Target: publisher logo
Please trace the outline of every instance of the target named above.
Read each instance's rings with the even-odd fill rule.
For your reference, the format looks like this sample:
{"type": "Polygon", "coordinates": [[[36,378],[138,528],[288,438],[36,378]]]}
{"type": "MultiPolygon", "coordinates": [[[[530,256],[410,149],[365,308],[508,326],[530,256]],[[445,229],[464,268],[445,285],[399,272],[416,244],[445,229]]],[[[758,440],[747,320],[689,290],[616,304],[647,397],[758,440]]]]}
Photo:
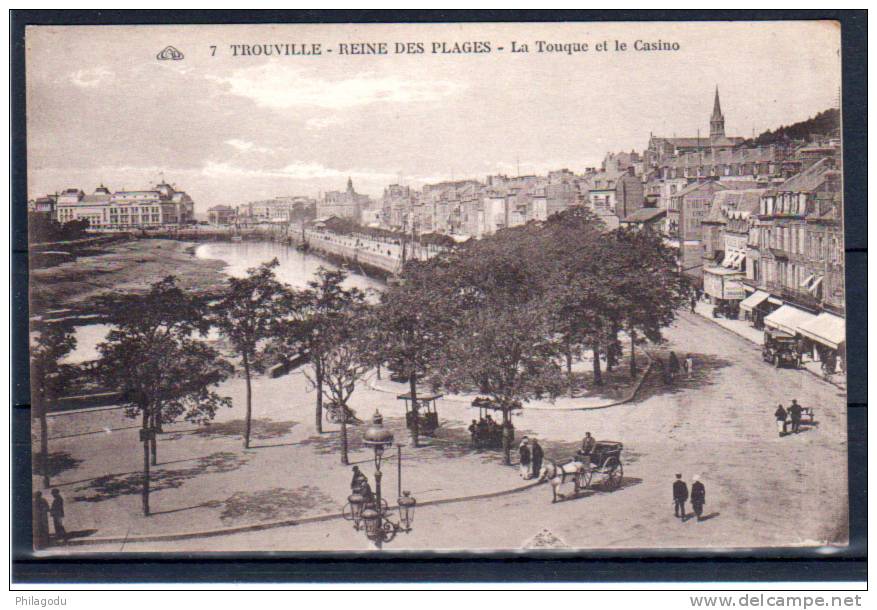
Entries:
{"type": "Polygon", "coordinates": [[[166,47],[156,56],[158,60],[181,60],[185,57],[179,50],[174,47],[170,45],[166,47]]]}

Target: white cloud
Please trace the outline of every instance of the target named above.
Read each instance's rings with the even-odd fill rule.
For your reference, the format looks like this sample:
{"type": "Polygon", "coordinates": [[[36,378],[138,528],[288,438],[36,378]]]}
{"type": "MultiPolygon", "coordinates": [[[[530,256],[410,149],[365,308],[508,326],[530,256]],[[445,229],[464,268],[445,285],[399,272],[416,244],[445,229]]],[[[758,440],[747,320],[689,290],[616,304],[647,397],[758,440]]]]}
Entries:
{"type": "Polygon", "coordinates": [[[84,88],[93,88],[107,84],[115,77],[115,73],[110,70],[103,67],[96,67],[96,68],[76,70],[69,75],[70,81],[75,85],[84,88]]]}
{"type": "Polygon", "coordinates": [[[225,140],[224,143],[234,148],[242,153],[254,153],[273,154],[281,150],[257,145],[250,141],[234,138],[225,140]]]}
{"type": "Polygon", "coordinates": [[[304,106],[312,106],[337,110],[376,103],[408,103],[433,101],[457,94],[465,87],[461,83],[446,80],[409,79],[392,76],[382,76],[370,71],[337,80],[308,76],[301,71],[270,64],[261,66],[241,69],[229,76],[206,76],[210,80],[227,85],[231,93],[252,99],[261,106],[282,109],[304,106]]]}
{"type": "Polygon", "coordinates": [[[294,162],[277,169],[248,168],[238,166],[225,162],[208,161],[201,172],[204,176],[219,178],[224,177],[251,178],[283,178],[297,180],[310,180],[328,178],[345,178],[349,176],[356,179],[362,179],[376,181],[393,179],[393,174],[355,170],[343,171],[314,162],[294,162]]]}

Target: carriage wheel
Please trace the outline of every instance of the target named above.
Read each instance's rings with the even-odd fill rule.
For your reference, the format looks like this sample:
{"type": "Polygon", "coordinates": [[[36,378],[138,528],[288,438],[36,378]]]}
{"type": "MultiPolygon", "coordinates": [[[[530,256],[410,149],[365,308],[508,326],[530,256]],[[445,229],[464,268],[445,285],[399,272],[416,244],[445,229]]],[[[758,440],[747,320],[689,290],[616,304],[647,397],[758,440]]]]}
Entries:
{"type": "Polygon", "coordinates": [[[614,490],[619,488],[623,479],[623,466],[617,458],[611,457],[605,464],[604,469],[605,477],[603,481],[603,486],[608,490],[614,490]]]}

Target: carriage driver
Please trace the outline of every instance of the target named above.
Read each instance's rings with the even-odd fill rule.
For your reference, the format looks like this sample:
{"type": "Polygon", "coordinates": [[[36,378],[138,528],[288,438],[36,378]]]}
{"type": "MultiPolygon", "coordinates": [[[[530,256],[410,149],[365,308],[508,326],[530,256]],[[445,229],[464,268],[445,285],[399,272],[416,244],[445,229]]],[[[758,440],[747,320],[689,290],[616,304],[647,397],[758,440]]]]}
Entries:
{"type": "Polygon", "coordinates": [[[593,452],[596,446],[596,442],[589,431],[587,431],[582,441],[581,449],[577,452],[579,457],[581,457],[586,464],[590,464],[590,456],[593,452]]]}

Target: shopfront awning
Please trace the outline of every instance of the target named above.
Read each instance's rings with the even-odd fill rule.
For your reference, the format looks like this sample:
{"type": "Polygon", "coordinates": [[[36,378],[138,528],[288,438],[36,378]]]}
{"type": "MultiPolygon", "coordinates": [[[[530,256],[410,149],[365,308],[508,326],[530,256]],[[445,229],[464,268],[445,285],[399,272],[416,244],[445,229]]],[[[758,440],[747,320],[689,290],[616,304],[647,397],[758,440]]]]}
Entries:
{"type": "Polygon", "coordinates": [[[757,290],[740,303],[740,309],[751,312],[768,298],[769,294],[763,291],[757,290]]]}
{"type": "Polygon", "coordinates": [[[804,336],[831,348],[837,350],[841,343],[845,342],[845,320],[838,316],[828,313],[821,313],[813,319],[800,325],[798,331],[804,336]]]}
{"type": "Polygon", "coordinates": [[[800,326],[812,320],[817,319],[814,315],[788,305],[784,305],[764,318],[764,323],[766,327],[778,329],[793,335],[797,334],[800,326]]]}

